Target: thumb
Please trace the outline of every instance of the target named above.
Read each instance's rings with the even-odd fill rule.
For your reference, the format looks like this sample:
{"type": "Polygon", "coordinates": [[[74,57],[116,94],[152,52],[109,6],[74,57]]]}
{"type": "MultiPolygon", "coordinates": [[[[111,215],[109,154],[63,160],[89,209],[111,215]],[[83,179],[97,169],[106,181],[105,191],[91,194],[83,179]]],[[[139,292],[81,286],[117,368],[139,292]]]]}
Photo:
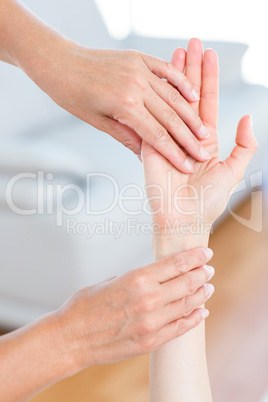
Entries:
{"type": "Polygon", "coordinates": [[[253,133],[252,128],[252,120],[251,115],[246,115],[241,118],[238,124],[236,137],[235,141],[237,145],[234,148],[229,157],[225,160],[225,164],[227,164],[231,171],[236,182],[240,181],[243,177],[246,169],[250,161],[257,149],[258,145],[253,133]]]}

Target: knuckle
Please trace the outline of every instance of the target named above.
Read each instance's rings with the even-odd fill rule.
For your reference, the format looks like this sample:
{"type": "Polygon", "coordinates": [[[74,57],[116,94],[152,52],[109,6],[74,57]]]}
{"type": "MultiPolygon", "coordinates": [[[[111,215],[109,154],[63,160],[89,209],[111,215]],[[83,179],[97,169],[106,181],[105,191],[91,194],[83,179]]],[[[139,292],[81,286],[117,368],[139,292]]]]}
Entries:
{"type": "Polygon", "coordinates": [[[137,288],[140,289],[144,290],[144,289],[146,286],[146,276],[144,274],[140,273],[139,274],[135,276],[134,283],[137,288]]]}
{"type": "Polygon", "coordinates": [[[143,297],[141,301],[141,308],[143,312],[147,313],[151,312],[156,308],[158,303],[157,302],[157,298],[152,295],[147,295],[143,297]]]}
{"type": "Polygon", "coordinates": [[[214,101],[218,100],[218,96],[217,93],[213,92],[208,92],[208,91],[204,93],[203,91],[202,96],[203,102],[204,100],[207,101],[214,101]]]}
{"type": "Polygon", "coordinates": [[[196,262],[195,267],[192,268],[195,268],[201,266],[206,263],[207,259],[206,261],[206,256],[203,250],[204,249],[199,249],[201,250],[196,250],[195,256],[196,262]]]}
{"type": "Polygon", "coordinates": [[[135,152],[137,149],[137,144],[134,142],[133,142],[131,138],[124,137],[120,139],[121,143],[127,148],[131,151],[135,153],[135,152]]]}
{"type": "Polygon", "coordinates": [[[174,266],[176,271],[178,275],[180,275],[186,272],[187,272],[187,265],[186,260],[183,254],[176,254],[178,255],[173,255],[171,258],[171,262],[173,266],[174,266]]]}
{"type": "Polygon", "coordinates": [[[177,336],[180,336],[184,334],[187,330],[186,324],[184,320],[178,320],[177,323],[176,328],[176,332],[177,336]]]}
{"type": "Polygon", "coordinates": [[[138,106],[138,102],[136,98],[133,94],[129,93],[126,93],[121,99],[121,106],[125,109],[134,109],[138,106]]]}
{"type": "Polygon", "coordinates": [[[179,119],[177,113],[172,109],[167,109],[163,111],[164,117],[165,115],[165,120],[169,125],[174,126],[178,126],[179,122],[179,119]]]}
{"type": "Polygon", "coordinates": [[[155,141],[161,144],[163,144],[167,142],[169,137],[169,135],[165,128],[163,127],[161,127],[155,131],[154,136],[155,141]]]}
{"type": "Polygon", "coordinates": [[[155,330],[155,323],[150,319],[146,318],[146,319],[141,320],[138,327],[138,332],[140,336],[144,336],[149,334],[155,330]]]}
{"type": "Polygon", "coordinates": [[[182,102],[182,97],[178,91],[177,89],[173,88],[170,93],[170,102],[173,104],[177,104],[182,102]]]}
{"type": "Polygon", "coordinates": [[[173,65],[171,63],[164,61],[163,62],[162,66],[163,74],[166,75],[167,75],[173,71],[174,69],[173,65]]]}
{"type": "Polygon", "coordinates": [[[192,311],[192,304],[190,296],[186,296],[183,300],[183,314],[184,316],[188,316],[192,311]]]}
{"type": "Polygon", "coordinates": [[[197,282],[195,276],[191,273],[190,273],[186,275],[186,285],[187,291],[191,294],[195,292],[197,288],[197,282]]]}
{"type": "Polygon", "coordinates": [[[147,278],[144,272],[139,272],[137,269],[135,273],[135,270],[129,275],[129,280],[131,287],[133,287],[140,291],[141,290],[143,291],[145,287],[147,282],[147,278]]]}
{"type": "Polygon", "coordinates": [[[172,64],[167,61],[165,63],[164,69],[165,68],[166,73],[168,74],[174,71],[174,68],[172,64]]]}

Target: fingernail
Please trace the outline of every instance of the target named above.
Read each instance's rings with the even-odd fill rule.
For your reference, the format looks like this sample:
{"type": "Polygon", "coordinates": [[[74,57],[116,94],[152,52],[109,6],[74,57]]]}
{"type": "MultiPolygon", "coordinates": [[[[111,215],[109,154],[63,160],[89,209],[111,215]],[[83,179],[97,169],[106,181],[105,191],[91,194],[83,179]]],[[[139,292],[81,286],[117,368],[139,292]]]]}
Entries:
{"type": "Polygon", "coordinates": [[[203,267],[207,270],[207,271],[209,274],[209,279],[210,279],[214,276],[215,272],[215,269],[211,266],[206,265],[206,266],[203,267]]]}
{"type": "Polygon", "coordinates": [[[201,128],[200,129],[200,133],[203,139],[204,138],[208,138],[210,135],[209,131],[208,131],[204,125],[202,124],[201,128]]]}
{"type": "Polygon", "coordinates": [[[208,260],[209,260],[211,259],[213,255],[213,251],[209,248],[204,248],[204,252],[208,260]]]}
{"type": "Polygon", "coordinates": [[[208,317],[209,315],[209,311],[206,309],[205,308],[202,312],[202,318],[204,319],[208,317]]]}
{"type": "Polygon", "coordinates": [[[193,172],[194,170],[193,166],[189,159],[186,159],[185,161],[185,165],[186,169],[190,172],[193,172]]]}
{"type": "Polygon", "coordinates": [[[200,100],[200,98],[197,92],[193,89],[192,92],[192,94],[196,101],[200,100]]]}
{"type": "Polygon", "coordinates": [[[201,147],[200,150],[200,154],[203,159],[207,160],[211,158],[211,156],[205,148],[201,147]]]}
{"type": "Polygon", "coordinates": [[[205,283],[207,284],[204,284],[204,286],[206,289],[208,293],[209,298],[213,293],[214,293],[215,289],[213,285],[209,283],[205,283]]]}

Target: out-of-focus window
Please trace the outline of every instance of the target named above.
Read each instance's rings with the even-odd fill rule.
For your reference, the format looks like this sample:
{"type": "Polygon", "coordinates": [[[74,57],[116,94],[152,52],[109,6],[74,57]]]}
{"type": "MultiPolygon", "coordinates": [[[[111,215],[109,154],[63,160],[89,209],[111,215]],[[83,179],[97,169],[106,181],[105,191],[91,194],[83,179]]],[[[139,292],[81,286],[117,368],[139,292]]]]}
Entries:
{"type": "Polygon", "coordinates": [[[249,1],[245,0],[226,0],[222,1],[208,0],[194,0],[190,1],[168,0],[95,0],[102,14],[111,35],[117,38],[123,38],[131,32],[146,36],[161,37],[183,38],[198,37],[204,40],[215,40],[246,43],[251,47],[245,56],[243,66],[243,74],[245,79],[252,83],[257,83],[268,86],[268,47],[267,42],[268,30],[266,4],[264,0],[249,1]]]}

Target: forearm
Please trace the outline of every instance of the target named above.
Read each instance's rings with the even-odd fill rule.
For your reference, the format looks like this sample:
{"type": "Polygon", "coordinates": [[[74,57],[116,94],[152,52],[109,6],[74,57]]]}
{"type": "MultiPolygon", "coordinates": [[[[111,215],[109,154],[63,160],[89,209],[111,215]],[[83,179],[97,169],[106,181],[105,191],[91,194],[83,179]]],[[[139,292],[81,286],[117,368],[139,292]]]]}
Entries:
{"type": "MultiPolygon", "coordinates": [[[[150,393],[152,402],[209,402],[212,400],[207,369],[205,346],[205,327],[203,323],[184,335],[166,344],[151,354],[150,371],[150,393]]],[[[154,238],[153,244],[154,254],[156,260],[166,255],[200,246],[207,247],[208,241],[208,235],[202,235],[180,236],[175,235],[170,237],[154,238]]]]}
{"type": "Polygon", "coordinates": [[[43,22],[24,6],[15,0],[0,0],[0,60],[7,62],[21,68],[35,81],[37,77],[40,73],[44,74],[46,67],[52,63],[54,57],[58,52],[59,47],[65,42],[65,38],[59,33],[43,22]]]}
{"type": "Polygon", "coordinates": [[[5,335],[0,338],[0,374],[1,378],[0,387],[0,394],[5,402],[14,402],[27,400],[36,393],[55,382],[60,380],[73,373],[74,367],[74,363],[71,359],[71,353],[63,348],[63,343],[60,338],[60,331],[57,321],[52,315],[48,315],[35,323],[5,335]]]}

